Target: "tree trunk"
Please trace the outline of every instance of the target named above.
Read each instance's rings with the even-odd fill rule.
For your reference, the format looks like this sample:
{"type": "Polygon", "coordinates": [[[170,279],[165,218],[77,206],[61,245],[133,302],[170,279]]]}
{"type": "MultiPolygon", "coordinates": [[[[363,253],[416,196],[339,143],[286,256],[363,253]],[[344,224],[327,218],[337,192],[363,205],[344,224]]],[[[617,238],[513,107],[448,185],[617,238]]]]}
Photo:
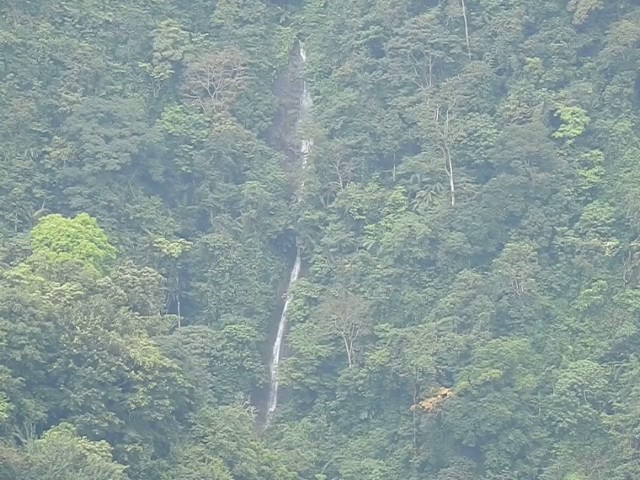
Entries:
{"type": "Polygon", "coordinates": [[[447,164],[447,171],[449,178],[450,187],[451,201],[451,206],[454,207],[455,205],[455,190],[454,175],[451,155],[449,147],[446,148],[447,164]]]}
{"type": "Polygon", "coordinates": [[[181,303],[179,289],[179,279],[180,278],[176,277],[176,281],[177,289],[176,296],[177,310],[178,322],[177,327],[180,328],[181,326],[181,303]]]}
{"type": "Polygon", "coordinates": [[[451,149],[449,143],[449,107],[447,107],[445,118],[444,129],[443,149],[445,154],[446,168],[447,174],[449,178],[450,189],[451,199],[451,207],[455,206],[455,187],[453,166],[452,162],[451,149]]]}
{"type": "Polygon", "coordinates": [[[461,1],[462,13],[464,22],[465,34],[466,43],[469,60],[471,60],[470,42],[469,37],[468,23],[467,18],[465,0],[459,0],[461,1]]]}
{"type": "Polygon", "coordinates": [[[352,368],[353,364],[352,353],[352,348],[346,336],[343,336],[343,340],[348,360],[348,364],[349,368],[352,368]]]}

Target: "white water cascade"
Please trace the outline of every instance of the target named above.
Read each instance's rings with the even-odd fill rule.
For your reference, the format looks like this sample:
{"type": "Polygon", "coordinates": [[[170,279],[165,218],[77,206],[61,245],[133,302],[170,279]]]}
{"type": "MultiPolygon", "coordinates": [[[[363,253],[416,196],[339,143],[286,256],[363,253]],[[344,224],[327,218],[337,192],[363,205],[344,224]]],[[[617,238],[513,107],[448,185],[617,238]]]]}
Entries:
{"type": "MultiPolygon", "coordinates": [[[[269,394],[266,423],[268,424],[277,407],[279,380],[278,373],[281,357],[284,338],[287,326],[287,317],[288,309],[292,299],[292,288],[299,276],[301,267],[301,249],[299,245],[297,248],[295,261],[290,274],[289,281],[287,285],[285,302],[279,322],[276,337],[273,345],[270,363],[270,377],[269,394]]],[[[303,81],[303,86],[300,98],[300,106],[297,121],[296,129],[299,133],[301,124],[312,106],[312,100],[305,81],[303,81]]],[[[303,173],[306,168],[313,144],[313,139],[301,139],[300,148],[301,169],[303,173]]],[[[307,58],[304,43],[299,40],[299,57],[303,68],[307,58]]],[[[302,179],[299,186],[299,191],[302,191],[304,187],[304,180],[302,179]]],[[[298,195],[298,202],[301,196],[298,195]]]]}
{"type": "Polygon", "coordinates": [[[279,321],[277,334],[272,349],[272,356],[270,364],[270,379],[269,398],[267,416],[267,423],[277,407],[278,391],[279,383],[278,372],[283,340],[286,328],[287,320],[287,314],[288,308],[292,299],[291,288],[297,279],[299,275],[301,264],[301,252],[298,247],[295,261],[291,271],[287,289],[286,298],[281,317],[279,321]]]}
{"type": "MultiPolygon", "coordinates": [[[[305,80],[303,78],[303,87],[300,102],[300,107],[298,119],[298,126],[297,130],[300,131],[300,124],[305,118],[313,105],[313,102],[305,80]]],[[[313,146],[313,139],[309,138],[303,138],[301,142],[301,155],[302,163],[301,167],[303,172],[306,169],[310,153],[313,146]]],[[[303,68],[307,58],[306,51],[303,42],[299,40],[299,53],[303,68]]],[[[304,178],[302,178],[300,186],[300,190],[303,190],[304,186],[304,178]]]]}

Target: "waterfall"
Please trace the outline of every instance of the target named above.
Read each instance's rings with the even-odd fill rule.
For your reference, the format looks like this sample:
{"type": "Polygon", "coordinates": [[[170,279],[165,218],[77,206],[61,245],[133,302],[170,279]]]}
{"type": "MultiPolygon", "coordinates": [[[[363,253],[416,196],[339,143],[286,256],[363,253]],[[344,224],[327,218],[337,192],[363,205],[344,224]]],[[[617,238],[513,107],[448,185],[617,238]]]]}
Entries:
{"type": "Polygon", "coordinates": [[[297,279],[299,275],[301,264],[301,251],[298,247],[294,264],[290,274],[285,303],[283,309],[281,317],[279,322],[277,334],[272,349],[272,356],[270,366],[270,381],[269,398],[267,414],[267,420],[273,413],[277,406],[278,388],[279,384],[278,373],[280,359],[283,340],[286,328],[287,320],[287,314],[288,308],[292,299],[291,288],[297,279]]]}
{"type": "MultiPolygon", "coordinates": [[[[295,259],[289,278],[287,286],[285,301],[279,322],[277,333],[272,350],[270,364],[270,377],[269,394],[266,423],[269,422],[277,407],[279,380],[278,374],[283,344],[287,326],[287,314],[292,298],[292,288],[300,274],[302,249],[298,244],[295,259]]],[[[302,80],[303,86],[299,101],[299,107],[296,129],[299,134],[302,122],[312,106],[312,101],[306,81],[302,80]]],[[[313,144],[313,139],[303,138],[300,142],[300,166],[302,173],[306,168],[313,144]]],[[[298,53],[302,68],[306,62],[307,56],[303,41],[298,41],[298,53]]],[[[298,191],[303,191],[305,179],[301,179],[298,191]]],[[[298,202],[301,196],[298,195],[298,202]]]]}
{"type": "MultiPolygon", "coordinates": [[[[311,96],[306,82],[303,78],[303,87],[300,102],[300,108],[298,118],[298,132],[300,129],[300,122],[304,120],[313,104],[311,96]]],[[[302,138],[301,145],[302,171],[306,168],[308,160],[313,144],[313,140],[309,138],[302,138]]],[[[306,62],[307,56],[303,41],[299,41],[299,53],[303,67],[306,62]]],[[[301,183],[301,190],[304,186],[304,180],[301,183]]]]}

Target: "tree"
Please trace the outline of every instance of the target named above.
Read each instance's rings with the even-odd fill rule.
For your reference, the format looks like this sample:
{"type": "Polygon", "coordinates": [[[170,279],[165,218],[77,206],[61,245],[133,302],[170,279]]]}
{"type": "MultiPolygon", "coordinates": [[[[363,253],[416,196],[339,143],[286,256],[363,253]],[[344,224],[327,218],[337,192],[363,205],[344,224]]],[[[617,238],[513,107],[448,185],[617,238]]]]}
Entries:
{"type": "Polygon", "coordinates": [[[340,294],[328,299],[320,308],[319,314],[325,322],[331,325],[332,331],[341,338],[347,357],[348,367],[351,368],[355,365],[356,361],[357,342],[359,338],[366,336],[370,331],[371,322],[370,313],[370,307],[366,300],[359,296],[342,289],[340,294]]]}
{"type": "Polygon", "coordinates": [[[153,92],[154,97],[158,96],[163,84],[175,74],[179,64],[183,59],[189,47],[189,37],[188,32],[184,31],[179,23],[174,20],[162,20],[152,33],[153,37],[153,54],[151,63],[142,63],[141,67],[147,71],[152,80],[153,92]]]}
{"type": "Polygon", "coordinates": [[[640,477],[639,440],[640,251],[639,84],[640,5],[637,0],[277,0],[29,1],[0,1],[0,344],[0,479],[109,477],[142,480],[366,479],[447,480],[626,480],[640,477]],[[282,395],[276,416],[264,432],[255,423],[283,293],[295,251],[303,251],[301,277],[292,292],[282,368],[282,395]],[[293,158],[300,155],[298,136],[314,140],[304,172],[293,158]],[[314,103],[301,125],[297,117],[303,82],[314,103]],[[285,125],[300,128],[284,143],[271,133],[285,125]]]}
{"type": "Polygon", "coordinates": [[[184,256],[192,248],[192,243],[183,239],[179,239],[171,241],[161,237],[153,240],[152,247],[159,252],[158,268],[163,272],[167,281],[167,287],[165,305],[169,308],[175,301],[175,307],[178,320],[178,327],[181,327],[182,317],[182,306],[181,297],[183,288],[180,274],[184,256]]]}
{"type": "Polygon", "coordinates": [[[72,480],[127,480],[126,467],[112,460],[112,448],[106,441],[92,441],[85,437],[78,436],[73,426],[67,423],[63,423],[45,432],[41,438],[31,440],[15,452],[26,456],[14,467],[17,471],[16,480],[25,480],[35,478],[46,480],[58,480],[62,478],[72,480]]]}
{"type": "Polygon", "coordinates": [[[250,413],[238,406],[229,406],[216,409],[206,408],[198,412],[194,424],[191,443],[183,446],[178,453],[176,466],[173,472],[174,478],[182,480],[209,479],[224,480],[238,478],[249,480],[293,480],[296,476],[285,467],[279,453],[269,449],[264,441],[258,438],[253,427],[253,421],[250,413]]]}
{"type": "Polygon", "coordinates": [[[196,56],[188,60],[185,73],[184,90],[188,103],[199,108],[202,112],[208,115],[217,113],[229,108],[234,100],[247,84],[247,66],[240,50],[227,49],[196,56]]]}
{"type": "Polygon", "coordinates": [[[238,400],[248,398],[252,391],[265,377],[266,371],[261,361],[259,348],[261,339],[257,331],[247,319],[226,317],[224,321],[227,325],[218,330],[198,325],[185,327],[172,334],[159,339],[162,350],[180,366],[192,385],[199,386],[194,394],[197,405],[203,407],[231,404],[238,400]]]}
{"type": "Polygon", "coordinates": [[[65,218],[58,214],[44,216],[31,231],[31,244],[34,255],[40,260],[44,259],[53,263],[75,262],[81,265],[88,270],[100,273],[116,258],[116,249],[109,242],[106,235],[100,228],[95,219],[86,214],[80,214],[72,219],[65,218]]]}

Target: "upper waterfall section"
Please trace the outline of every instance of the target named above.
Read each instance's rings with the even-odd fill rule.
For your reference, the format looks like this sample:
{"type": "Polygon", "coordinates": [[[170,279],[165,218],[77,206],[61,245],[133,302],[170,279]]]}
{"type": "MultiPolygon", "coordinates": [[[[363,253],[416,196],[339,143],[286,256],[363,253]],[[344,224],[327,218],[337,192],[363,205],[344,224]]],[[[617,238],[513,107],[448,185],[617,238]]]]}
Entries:
{"type": "Polygon", "coordinates": [[[307,58],[307,54],[304,44],[301,40],[296,39],[289,52],[288,67],[279,73],[274,83],[273,91],[278,101],[278,110],[273,123],[268,132],[268,140],[271,145],[285,155],[287,160],[287,170],[293,173],[299,171],[301,164],[306,158],[301,153],[302,147],[310,150],[311,144],[305,145],[304,140],[301,136],[300,125],[301,120],[305,117],[312,105],[311,97],[304,79],[304,68],[307,58]]]}

